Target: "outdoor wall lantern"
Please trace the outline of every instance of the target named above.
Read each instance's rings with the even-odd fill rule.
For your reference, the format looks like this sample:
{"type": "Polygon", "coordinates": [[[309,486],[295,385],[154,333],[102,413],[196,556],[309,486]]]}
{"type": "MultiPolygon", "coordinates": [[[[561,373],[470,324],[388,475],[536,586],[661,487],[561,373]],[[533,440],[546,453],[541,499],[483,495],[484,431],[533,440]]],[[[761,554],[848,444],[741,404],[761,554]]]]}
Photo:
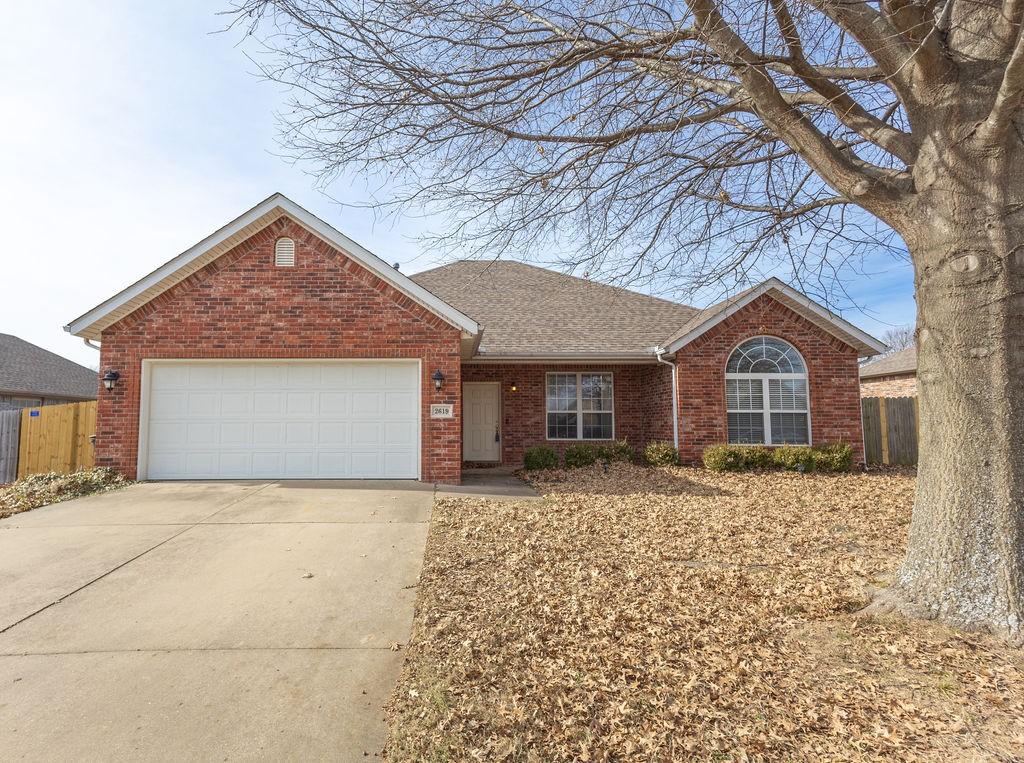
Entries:
{"type": "Polygon", "coordinates": [[[113,389],[120,377],[119,372],[112,370],[107,370],[105,374],[102,377],[102,381],[104,386],[108,392],[113,389]]]}
{"type": "Polygon", "coordinates": [[[436,369],[432,377],[436,390],[441,390],[445,380],[445,376],[440,369],[436,369]]]}
{"type": "Polygon", "coordinates": [[[512,392],[516,392],[517,390],[517,383],[514,381],[512,381],[510,387],[510,388],[512,392]]]}

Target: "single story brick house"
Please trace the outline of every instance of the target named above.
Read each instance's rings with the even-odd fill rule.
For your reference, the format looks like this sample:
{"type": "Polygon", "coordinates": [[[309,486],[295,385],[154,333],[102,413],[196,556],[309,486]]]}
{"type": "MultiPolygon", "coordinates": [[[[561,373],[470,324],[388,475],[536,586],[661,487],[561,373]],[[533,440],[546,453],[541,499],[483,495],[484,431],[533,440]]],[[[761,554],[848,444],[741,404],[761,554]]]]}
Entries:
{"type": "Polygon", "coordinates": [[[917,367],[916,347],[910,347],[864,364],[860,368],[860,388],[862,397],[917,397],[916,377],[917,367]]]}
{"type": "Polygon", "coordinates": [[[465,464],[521,465],[525,448],[546,443],[561,451],[570,443],[625,439],[638,449],[651,440],[675,440],[684,459],[695,462],[707,446],[723,442],[806,443],[849,441],[863,458],[857,357],[881,352],[885,345],[774,278],[704,311],[516,262],[462,261],[408,277],[290,200],[277,193],[145,277],[66,326],[68,332],[101,344],[101,369],[113,386],[100,395],[95,461],[139,479],[344,478],[405,478],[457,484],[465,464]]]}

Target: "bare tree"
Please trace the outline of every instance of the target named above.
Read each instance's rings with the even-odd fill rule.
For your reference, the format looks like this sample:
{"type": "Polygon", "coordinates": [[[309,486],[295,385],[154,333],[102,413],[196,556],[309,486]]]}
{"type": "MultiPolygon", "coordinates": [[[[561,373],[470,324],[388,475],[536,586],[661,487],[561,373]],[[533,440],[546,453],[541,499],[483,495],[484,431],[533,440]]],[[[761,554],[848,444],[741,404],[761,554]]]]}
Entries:
{"type": "Polygon", "coordinates": [[[623,280],[654,272],[699,285],[749,276],[761,267],[787,263],[806,280],[836,277],[868,249],[905,245],[914,265],[918,305],[921,462],[907,557],[883,605],[1020,640],[1024,626],[1024,417],[1022,411],[1024,272],[1024,157],[1019,109],[1024,98],[1024,0],[682,0],[239,0],[234,18],[269,48],[266,73],[296,93],[285,118],[287,145],[328,177],[355,170],[385,178],[388,200],[446,212],[445,240],[482,250],[574,245],[572,261],[623,280]]]}
{"type": "Polygon", "coordinates": [[[911,324],[896,326],[885,331],[882,338],[885,343],[889,348],[887,355],[914,347],[916,342],[915,337],[915,326],[911,324]]]}

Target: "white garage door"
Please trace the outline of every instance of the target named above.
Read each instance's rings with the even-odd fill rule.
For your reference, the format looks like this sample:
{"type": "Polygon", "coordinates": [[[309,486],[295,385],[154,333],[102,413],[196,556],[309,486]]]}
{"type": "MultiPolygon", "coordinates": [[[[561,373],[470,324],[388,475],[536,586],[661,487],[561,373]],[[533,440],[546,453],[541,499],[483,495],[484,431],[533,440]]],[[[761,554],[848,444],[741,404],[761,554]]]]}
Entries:
{"type": "Polygon", "coordinates": [[[150,479],[315,478],[417,478],[419,473],[419,365],[417,361],[259,362],[173,362],[147,361],[143,407],[144,424],[140,432],[141,474],[150,479]]]}

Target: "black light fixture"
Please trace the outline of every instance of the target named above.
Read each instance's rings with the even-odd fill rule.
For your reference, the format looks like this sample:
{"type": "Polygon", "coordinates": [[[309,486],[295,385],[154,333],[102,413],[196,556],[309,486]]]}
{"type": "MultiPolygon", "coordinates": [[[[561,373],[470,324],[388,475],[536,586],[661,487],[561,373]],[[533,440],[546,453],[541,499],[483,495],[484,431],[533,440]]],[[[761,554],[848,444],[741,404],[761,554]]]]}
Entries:
{"type": "Polygon", "coordinates": [[[442,387],[445,379],[444,375],[440,369],[437,369],[432,376],[436,390],[440,390],[442,387]]]}
{"type": "Polygon", "coordinates": [[[510,387],[512,392],[516,392],[517,390],[517,385],[516,381],[512,381],[510,387]]]}
{"type": "Polygon", "coordinates": [[[101,378],[104,386],[108,392],[113,389],[120,377],[119,372],[108,369],[105,374],[101,378]]]}

